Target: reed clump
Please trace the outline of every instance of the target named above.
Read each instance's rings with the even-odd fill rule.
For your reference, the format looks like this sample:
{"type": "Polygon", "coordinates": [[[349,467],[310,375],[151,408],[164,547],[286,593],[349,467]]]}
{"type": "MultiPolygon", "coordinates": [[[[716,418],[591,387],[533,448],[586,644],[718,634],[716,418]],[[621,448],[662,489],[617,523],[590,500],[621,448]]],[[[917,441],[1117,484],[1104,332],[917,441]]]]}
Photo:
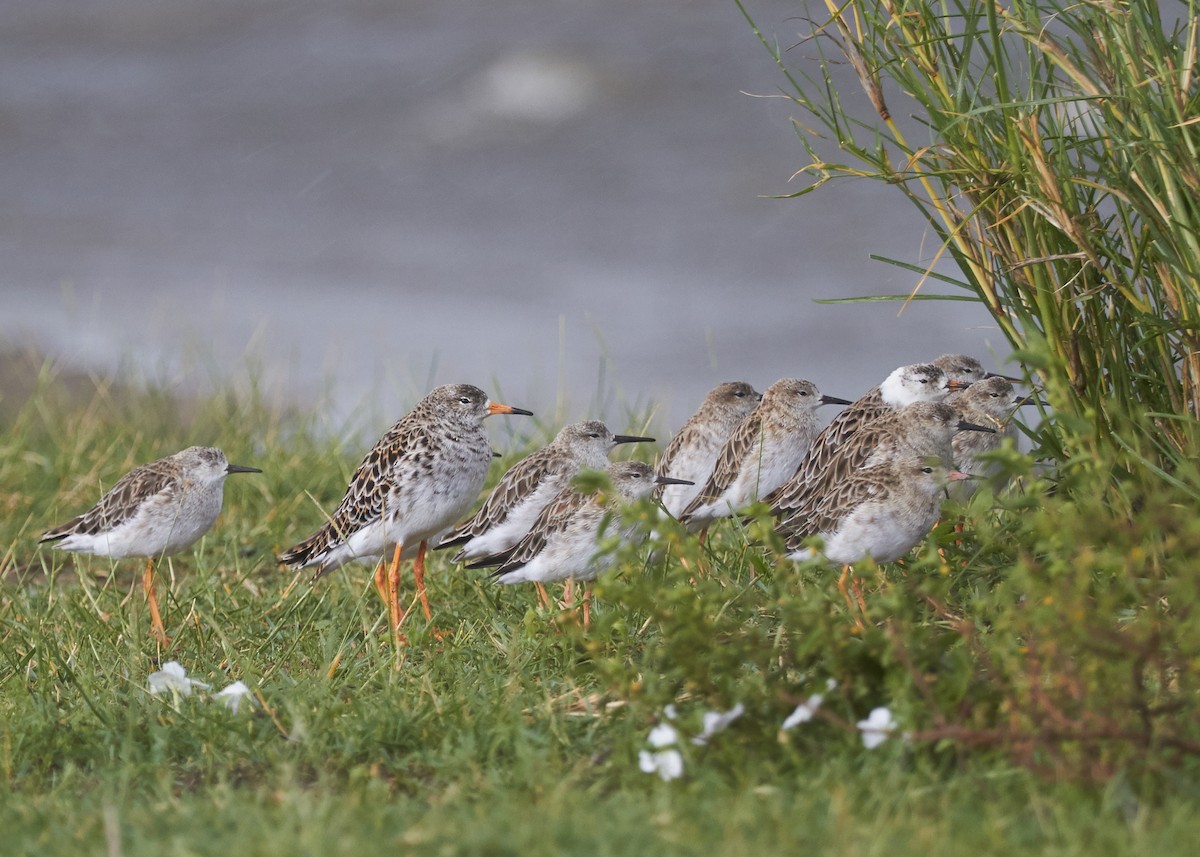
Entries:
{"type": "Polygon", "coordinates": [[[1199,484],[1189,463],[1196,449],[1200,375],[1197,321],[1200,314],[1200,187],[1197,64],[1198,22],[1195,3],[1012,0],[1004,3],[828,1],[809,10],[808,29],[789,51],[764,40],[787,77],[786,92],[800,111],[794,122],[809,160],[796,173],[808,183],[793,196],[804,196],[834,178],[859,177],[883,182],[906,196],[940,239],[940,248],[909,296],[924,296],[935,263],[947,255],[955,261],[962,278],[939,275],[984,304],[1025,365],[1036,374],[1059,419],[1039,440],[1065,467],[1111,467],[1179,481],[1195,496],[1199,484]],[[834,84],[835,66],[849,62],[871,107],[856,114],[834,84]]]}

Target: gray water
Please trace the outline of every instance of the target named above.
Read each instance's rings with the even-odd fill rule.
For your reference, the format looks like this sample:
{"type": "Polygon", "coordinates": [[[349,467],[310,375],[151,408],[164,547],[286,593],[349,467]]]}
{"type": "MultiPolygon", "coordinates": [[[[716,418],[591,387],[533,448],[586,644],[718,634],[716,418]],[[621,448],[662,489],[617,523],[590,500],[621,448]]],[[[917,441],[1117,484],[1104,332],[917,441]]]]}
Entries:
{"type": "MultiPolygon", "coordinates": [[[[368,422],[389,422],[434,382],[471,381],[504,400],[554,418],[601,416],[623,429],[626,405],[656,407],[655,429],[669,432],[718,381],[743,377],[761,389],[779,376],[807,376],[829,394],[853,398],[897,365],[957,350],[976,354],[989,366],[1008,353],[1003,338],[982,311],[972,304],[916,303],[897,319],[897,304],[818,306],[811,298],[908,292],[918,277],[868,258],[873,253],[923,264],[938,244],[894,188],[848,181],[791,202],[764,198],[799,188],[788,179],[806,161],[790,123],[797,110],[778,96],[784,81],[731,0],[576,0],[482,3],[363,0],[8,0],[0,20],[0,156],[5,202],[0,215],[0,344],[32,343],[68,363],[104,372],[135,373],[189,389],[234,382],[257,371],[270,391],[368,422]]],[[[766,32],[791,45],[803,27],[800,4],[754,0],[747,6],[766,32]]],[[[798,65],[816,53],[803,45],[787,54],[798,65]]]]}

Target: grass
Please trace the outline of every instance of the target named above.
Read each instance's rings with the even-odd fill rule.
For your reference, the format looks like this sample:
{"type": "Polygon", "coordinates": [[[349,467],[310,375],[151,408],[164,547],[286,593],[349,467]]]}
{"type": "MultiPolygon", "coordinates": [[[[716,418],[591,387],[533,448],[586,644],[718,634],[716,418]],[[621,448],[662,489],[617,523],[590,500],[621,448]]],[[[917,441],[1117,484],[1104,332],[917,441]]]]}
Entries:
{"type": "MultiPolygon", "coordinates": [[[[11,410],[0,445],[0,481],[8,488],[0,533],[0,820],[7,854],[329,854],[385,850],[437,854],[775,853],[800,847],[828,853],[1172,853],[1196,839],[1194,762],[1128,741],[1095,754],[1106,761],[1101,773],[1078,761],[1093,745],[1037,744],[1024,759],[1019,742],[954,740],[949,729],[1022,722],[1019,675],[994,662],[999,690],[969,692],[968,643],[925,599],[1002,622],[1010,596],[994,571],[1011,556],[991,556],[968,534],[940,533],[948,559],[930,549],[878,584],[865,632],[857,632],[825,569],[778,562],[736,526],[717,527],[708,552],[668,527],[669,557],[656,562],[631,552],[617,574],[602,582],[592,629],[584,631],[574,613],[541,611],[526,588],[497,589],[436,554],[429,577],[437,624],[454,632],[441,641],[417,624],[408,628],[411,646],[394,651],[366,568],[348,567],[314,585],[275,566],[272,553],[308,532],[340,494],[362,451],[313,431],[314,417],[223,394],[191,402],[184,419],[164,394],[102,388],[81,399],[59,395],[59,382],[47,371],[27,402],[11,410]],[[130,466],[195,442],[218,443],[234,461],[261,466],[264,473],[229,480],[224,514],[203,542],[164,565],[158,587],[173,648],[161,652],[151,636],[134,560],[116,563],[36,549],[40,531],[85,507],[130,466]],[[685,741],[686,777],[668,784],[638,770],[637,754],[667,701],[677,704],[682,734],[697,732],[701,713],[741,701],[748,713],[701,748],[685,741]],[[150,696],[146,677],[170,658],[216,689],[242,679],[258,694],[258,705],[235,714],[199,692],[189,697],[150,696]],[[889,703],[917,740],[864,750],[851,724],[879,703],[889,703]],[[816,723],[780,733],[782,718],[828,676],[840,682],[816,723]],[[935,570],[971,554],[970,575],[946,576],[935,570]],[[1126,764],[1135,752],[1153,764],[1126,764]]],[[[979,527],[1008,526],[982,512],[979,527]]],[[[1120,597],[1101,611],[1106,618],[1128,601],[1120,597]]],[[[495,472],[525,451],[513,448],[495,472]]]]}

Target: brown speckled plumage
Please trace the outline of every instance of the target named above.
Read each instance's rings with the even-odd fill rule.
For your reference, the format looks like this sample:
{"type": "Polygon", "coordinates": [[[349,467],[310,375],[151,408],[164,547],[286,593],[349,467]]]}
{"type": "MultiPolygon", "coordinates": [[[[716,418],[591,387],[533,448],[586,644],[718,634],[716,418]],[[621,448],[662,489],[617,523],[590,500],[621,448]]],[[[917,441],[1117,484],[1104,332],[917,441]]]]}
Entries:
{"type": "Polygon", "coordinates": [[[773,508],[779,506],[780,499],[804,491],[804,485],[818,480],[841,446],[847,443],[862,428],[906,405],[920,401],[940,401],[949,393],[945,373],[929,363],[896,368],[884,382],[838,413],[813,441],[795,472],[777,489],[763,498],[773,508]]]}
{"type": "Polygon", "coordinates": [[[709,478],[679,517],[695,530],[746,506],[775,489],[795,471],[819,429],[817,410],[822,404],[849,404],[845,400],[823,395],[811,382],[802,379],[789,378],[779,380],[767,388],[760,403],[737,427],[721,449],[709,478]]]}
{"type": "Polygon", "coordinates": [[[742,420],[748,416],[762,398],[749,383],[739,381],[722,383],[709,392],[697,410],[674,435],[660,457],[656,469],[657,475],[687,480],[691,487],[666,487],[662,489],[662,503],[670,514],[678,517],[710,475],[722,447],[742,420]]]}
{"type": "Polygon", "coordinates": [[[779,525],[776,530],[785,540],[788,557],[805,559],[811,554],[802,542],[817,534],[824,538],[823,556],[836,563],[854,563],[868,556],[879,562],[890,562],[904,555],[924,537],[938,520],[946,479],[960,479],[962,474],[946,470],[933,459],[904,454],[885,463],[858,471],[818,498],[810,508],[779,525]]]}
{"type": "Polygon", "coordinates": [[[489,414],[490,400],[481,388],[459,383],[435,388],[381,437],[354,472],[344,496],[328,520],[315,533],[280,555],[280,562],[296,568],[318,565],[318,575],[356,559],[374,560],[397,543],[414,550],[420,542],[440,536],[469,509],[483,487],[493,454],[483,422],[489,414]]]}
{"type": "Polygon", "coordinates": [[[572,478],[585,469],[605,469],[609,453],[619,444],[653,442],[653,438],[615,434],[602,422],[593,420],[569,425],[560,430],[550,445],[525,458],[507,471],[476,513],[456,527],[440,544],[439,548],[462,544],[463,548],[454,558],[455,563],[501,552],[514,546],[530,529],[542,508],[567,486],[572,478]]]}

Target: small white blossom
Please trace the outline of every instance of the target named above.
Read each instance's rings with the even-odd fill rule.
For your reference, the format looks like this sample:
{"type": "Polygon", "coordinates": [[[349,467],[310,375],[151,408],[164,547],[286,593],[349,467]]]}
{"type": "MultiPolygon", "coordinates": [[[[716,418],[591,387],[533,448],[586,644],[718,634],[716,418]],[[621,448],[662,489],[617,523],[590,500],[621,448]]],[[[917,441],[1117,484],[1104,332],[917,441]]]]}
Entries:
{"type": "Polygon", "coordinates": [[[791,729],[798,725],[811,721],[822,704],[824,699],[822,694],[813,694],[804,702],[799,705],[784,721],[781,728],[786,731],[791,729]]]}
{"type": "Polygon", "coordinates": [[[647,740],[651,747],[660,748],[675,745],[678,741],[678,734],[674,727],[668,724],[662,723],[651,730],[647,740]]]}
{"type": "Polygon", "coordinates": [[[664,717],[671,720],[677,719],[677,710],[675,705],[672,703],[664,706],[663,713],[664,717]]]}
{"type": "Polygon", "coordinates": [[[209,684],[187,677],[186,671],[176,660],[164,663],[161,670],[151,673],[148,677],[149,692],[154,695],[167,691],[182,696],[189,696],[194,686],[206,690],[210,688],[209,684]]]}
{"type": "Polygon", "coordinates": [[[663,722],[650,731],[647,741],[653,750],[644,750],[639,752],[639,768],[646,773],[657,773],[663,781],[668,781],[681,777],[683,773],[683,758],[676,746],[678,742],[678,734],[674,727],[663,722]]]}
{"type": "Polygon", "coordinates": [[[692,738],[692,744],[704,746],[710,737],[718,732],[723,730],[744,713],[745,709],[743,703],[739,703],[730,710],[723,713],[711,711],[707,712],[703,715],[703,728],[701,734],[692,738]]]}
{"type": "MultiPolygon", "coordinates": [[[[813,694],[804,702],[799,705],[784,721],[781,728],[785,731],[789,730],[800,724],[810,722],[823,703],[824,699],[824,694],[813,694]]],[[[826,681],[827,691],[833,691],[837,686],[837,680],[830,678],[826,681]]]]}
{"type": "Polygon", "coordinates": [[[232,712],[236,714],[243,699],[247,700],[250,705],[254,705],[254,699],[250,690],[241,680],[231,684],[216,694],[214,698],[224,703],[232,712]]]}
{"type": "Polygon", "coordinates": [[[857,728],[861,731],[864,748],[873,749],[885,741],[896,729],[898,725],[887,707],[877,707],[871,711],[867,719],[857,722],[857,728]]]}

